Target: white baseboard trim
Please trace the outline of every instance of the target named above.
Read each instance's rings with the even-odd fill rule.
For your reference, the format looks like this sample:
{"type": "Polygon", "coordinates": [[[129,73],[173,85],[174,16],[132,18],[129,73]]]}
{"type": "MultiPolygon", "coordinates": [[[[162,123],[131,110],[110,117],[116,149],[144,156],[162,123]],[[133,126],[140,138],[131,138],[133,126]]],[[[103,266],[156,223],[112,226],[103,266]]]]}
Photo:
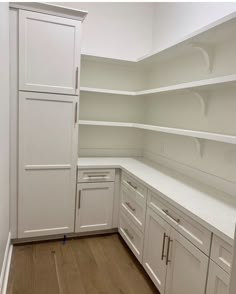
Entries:
{"type": "Polygon", "coordinates": [[[10,270],[11,260],[13,247],[11,243],[11,233],[9,232],[7,243],[5,251],[3,263],[1,271],[0,280],[0,294],[6,294],[7,288],[8,279],[10,270]]]}
{"type": "Polygon", "coordinates": [[[144,153],[144,158],[146,158],[158,164],[160,164],[177,171],[183,174],[193,178],[199,181],[215,188],[216,189],[235,197],[236,193],[236,183],[232,182],[220,177],[195,168],[161,155],[145,150],[144,153]]]}

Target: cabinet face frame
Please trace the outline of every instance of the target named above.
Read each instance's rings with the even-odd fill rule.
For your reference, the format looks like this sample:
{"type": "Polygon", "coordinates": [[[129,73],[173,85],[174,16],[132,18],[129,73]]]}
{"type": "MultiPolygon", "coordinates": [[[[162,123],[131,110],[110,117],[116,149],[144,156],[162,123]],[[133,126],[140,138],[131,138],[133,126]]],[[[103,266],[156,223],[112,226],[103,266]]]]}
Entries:
{"type": "MultiPolygon", "coordinates": [[[[72,95],[79,94],[80,55],[81,31],[81,22],[74,20],[50,15],[34,12],[22,10],[19,10],[19,57],[19,90],[64,94],[68,94],[72,95]],[[73,40],[72,39],[73,48],[65,47],[64,51],[69,50],[73,52],[73,58],[70,54],[60,51],[61,56],[58,58],[61,63],[58,69],[58,64],[51,64],[50,67],[51,72],[50,79],[51,80],[40,82],[40,77],[46,73],[46,70],[52,59],[53,52],[48,53],[49,49],[45,43],[45,50],[44,55],[40,54],[42,52],[37,52],[37,48],[31,48],[32,52],[29,52],[27,35],[28,31],[27,22],[28,20],[37,22],[41,22],[45,24],[59,25],[62,27],[70,27],[74,29],[73,40]],[[70,61],[72,63],[70,69],[68,65],[70,61]],[[67,76],[71,76],[71,81],[68,80],[67,76]],[[42,64],[42,61],[45,62],[45,68],[42,64]],[[67,73],[64,72],[67,68],[67,73]],[[30,56],[31,61],[28,60],[30,56]],[[62,85],[63,81],[65,85],[62,85]],[[29,71],[30,68],[31,74],[29,71]],[[33,73],[34,79],[32,76],[33,73]],[[41,57],[41,61],[39,57],[41,57]]],[[[41,32],[39,27],[37,27],[35,33],[37,39],[41,37],[40,34],[42,34],[42,43],[45,33],[41,32]]],[[[33,47],[32,42],[29,46],[33,47]]],[[[55,63],[56,59],[51,62],[55,63]]],[[[55,52],[55,56],[59,53],[55,52]]]]}
{"type": "Polygon", "coordinates": [[[104,230],[112,228],[112,216],[113,212],[114,192],[114,182],[99,182],[97,183],[81,183],[77,184],[77,191],[75,213],[75,232],[86,232],[104,230]],[[99,219],[99,222],[96,222],[96,211],[100,213],[99,218],[103,213],[104,219],[99,219]],[[93,200],[96,209],[93,209],[92,202],[93,200]],[[89,193],[91,190],[91,194],[86,196],[85,192],[89,193]],[[104,195],[98,195],[103,192],[104,192],[104,195]],[[86,213],[86,220],[82,219],[85,218],[86,213]],[[89,200],[89,196],[91,197],[89,200]],[[103,196],[103,198],[100,197],[103,196]],[[95,198],[98,197],[98,199],[95,198]]]}
{"type": "Polygon", "coordinates": [[[18,167],[18,238],[61,234],[73,232],[74,226],[74,208],[75,198],[76,176],[77,148],[78,136],[78,125],[76,122],[75,113],[76,103],[78,103],[78,96],[59,95],[42,93],[26,92],[19,92],[19,128],[18,132],[19,136],[18,167]],[[40,118],[44,113],[44,117],[40,118]]]}

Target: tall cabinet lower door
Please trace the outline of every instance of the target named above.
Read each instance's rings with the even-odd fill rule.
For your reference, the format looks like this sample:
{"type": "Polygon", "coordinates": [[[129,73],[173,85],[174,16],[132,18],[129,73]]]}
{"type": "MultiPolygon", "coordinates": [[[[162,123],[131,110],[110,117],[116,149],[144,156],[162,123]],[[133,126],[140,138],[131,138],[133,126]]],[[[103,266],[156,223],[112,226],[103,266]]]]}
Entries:
{"type": "Polygon", "coordinates": [[[167,256],[168,265],[167,269],[166,294],[204,294],[205,290],[207,274],[208,266],[208,257],[197,248],[180,234],[176,231],[172,230],[170,238],[168,243],[167,256]]]}
{"type": "Polygon", "coordinates": [[[20,92],[19,97],[19,180],[18,203],[18,238],[25,237],[41,236],[71,232],[73,231],[74,221],[74,212],[76,177],[77,139],[78,134],[77,111],[78,96],[72,96],[24,92],[20,92]]]}

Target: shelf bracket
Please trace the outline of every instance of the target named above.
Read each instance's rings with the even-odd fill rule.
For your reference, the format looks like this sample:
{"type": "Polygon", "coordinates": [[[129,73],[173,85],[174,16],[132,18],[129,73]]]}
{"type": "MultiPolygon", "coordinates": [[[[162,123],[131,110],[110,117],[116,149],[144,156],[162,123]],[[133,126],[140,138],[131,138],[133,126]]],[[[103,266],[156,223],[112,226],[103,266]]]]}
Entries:
{"type": "Polygon", "coordinates": [[[204,139],[197,138],[193,138],[194,141],[196,145],[197,151],[201,158],[203,157],[204,141],[204,139]]]}
{"type": "Polygon", "coordinates": [[[205,63],[207,73],[211,73],[213,68],[213,63],[214,49],[212,45],[206,45],[202,43],[198,42],[192,42],[191,45],[191,47],[199,51],[202,55],[205,63]]]}
{"type": "Polygon", "coordinates": [[[203,92],[204,91],[194,90],[190,90],[188,91],[196,97],[194,98],[197,98],[201,106],[202,112],[203,115],[206,116],[208,112],[209,100],[209,93],[205,91],[203,92]]]}

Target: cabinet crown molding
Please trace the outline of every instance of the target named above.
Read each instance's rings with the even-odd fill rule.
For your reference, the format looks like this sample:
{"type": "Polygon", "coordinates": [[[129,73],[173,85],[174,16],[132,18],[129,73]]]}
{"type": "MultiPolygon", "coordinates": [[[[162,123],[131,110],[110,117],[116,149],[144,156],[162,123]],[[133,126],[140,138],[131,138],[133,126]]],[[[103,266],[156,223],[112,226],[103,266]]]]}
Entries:
{"type": "Polygon", "coordinates": [[[46,3],[38,2],[11,2],[10,4],[10,8],[21,9],[36,12],[62,17],[78,20],[83,22],[88,13],[87,11],[78,10],[78,9],[69,8],[62,6],[58,5],[54,5],[46,3]]]}

